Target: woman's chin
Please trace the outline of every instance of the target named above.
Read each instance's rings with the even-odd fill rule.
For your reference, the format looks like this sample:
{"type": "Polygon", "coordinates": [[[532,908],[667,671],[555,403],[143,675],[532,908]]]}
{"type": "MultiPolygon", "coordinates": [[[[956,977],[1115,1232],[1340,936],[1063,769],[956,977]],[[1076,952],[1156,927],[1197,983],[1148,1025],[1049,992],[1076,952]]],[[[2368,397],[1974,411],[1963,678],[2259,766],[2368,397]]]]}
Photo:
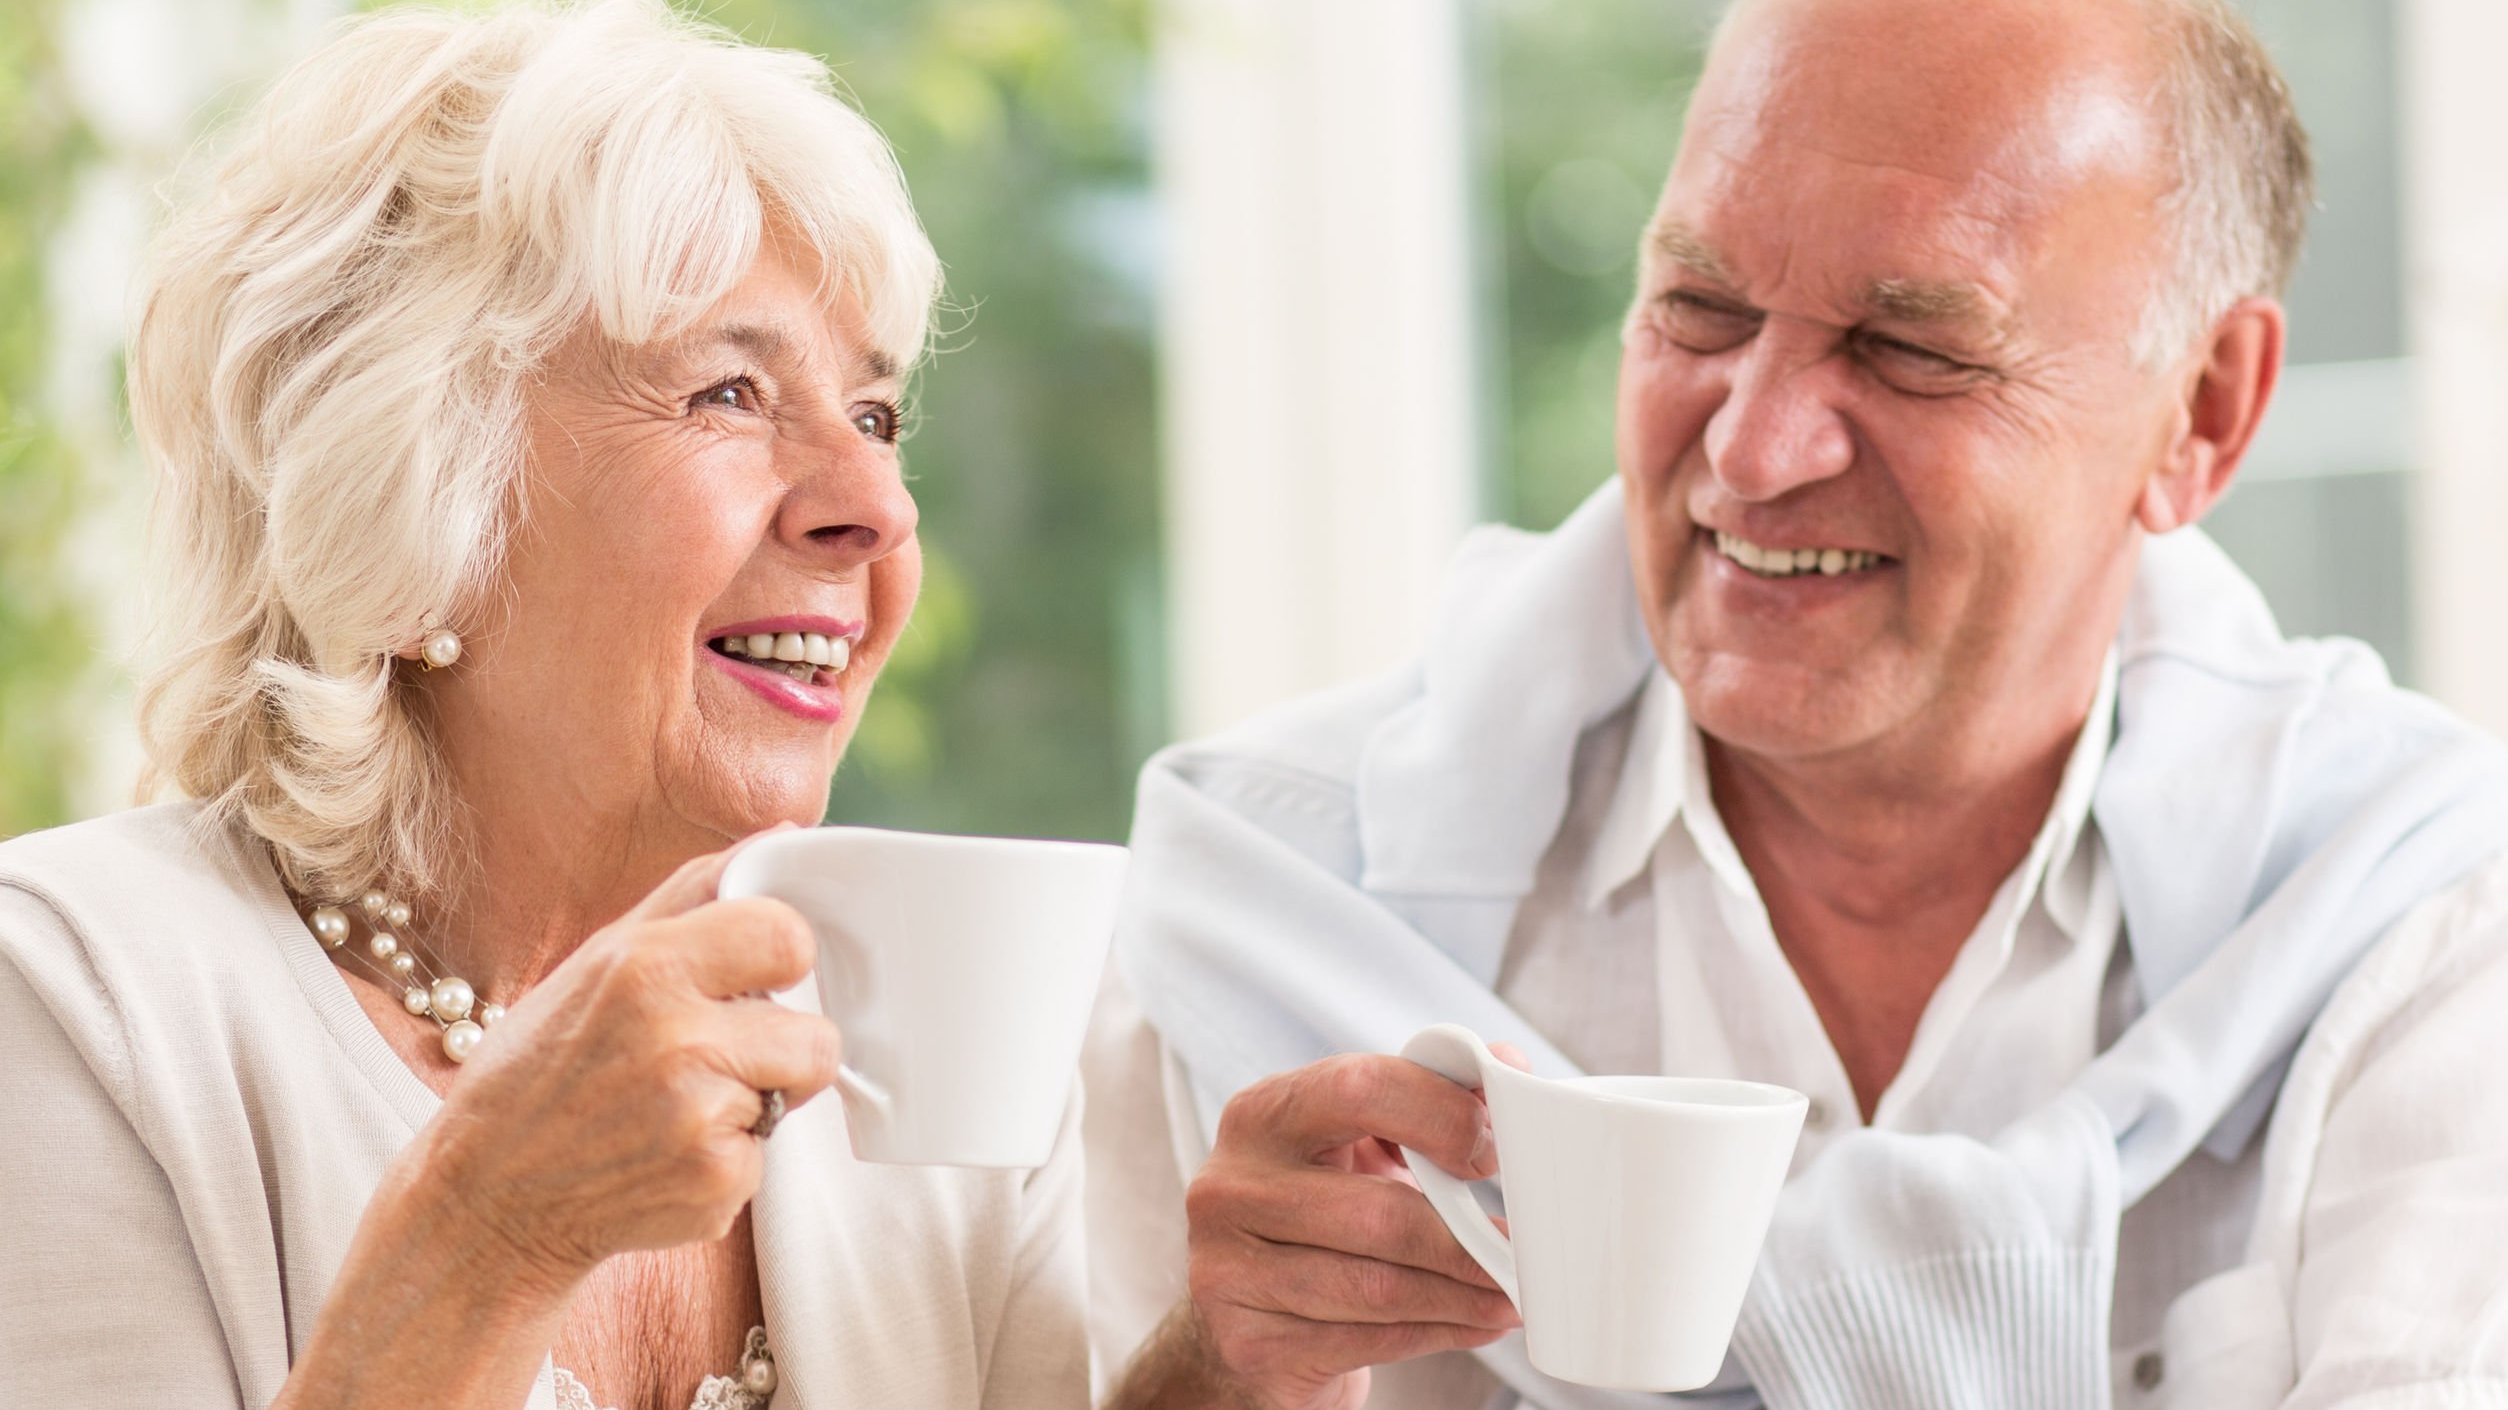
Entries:
{"type": "Polygon", "coordinates": [[[804,747],[785,741],[750,740],[747,748],[711,749],[685,761],[677,779],[661,779],[662,793],[678,802],[672,811],[702,823],[705,831],[736,839],[783,823],[814,826],[823,818],[842,740],[825,739],[804,747]]]}

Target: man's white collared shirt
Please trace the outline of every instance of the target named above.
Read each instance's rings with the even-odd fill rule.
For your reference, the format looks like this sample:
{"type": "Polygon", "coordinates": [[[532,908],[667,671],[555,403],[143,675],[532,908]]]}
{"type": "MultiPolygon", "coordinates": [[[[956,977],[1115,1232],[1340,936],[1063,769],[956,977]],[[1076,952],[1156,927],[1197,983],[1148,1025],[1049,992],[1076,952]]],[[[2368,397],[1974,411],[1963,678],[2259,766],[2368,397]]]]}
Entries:
{"type": "MultiPolygon", "coordinates": [[[[1792,1086],[1812,1099],[1795,1169],[1863,1118],[1844,1064],[1777,937],[1760,893],[1715,808],[1702,741],[1673,682],[1657,671],[1625,711],[1588,734],[1577,756],[1568,814],[1515,921],[1497,992],[1584,1070],[1743,1078],[1792,1086]]],[[[2116,668],[2111,659],[2042,826],[1929,999],[1904,1064],[1881,1096],[1870,1124],[1887,1129],[1991,1138],[2014,1120],[2054,1099],[2130,1016],[2136,995],[2122,937],[2119,895],[2090,810],[2113,734],[2116,668]]],[[[2197,1281],[2238,1261],[2250,1220],[2260,1158],[2253,1147],[2233,1165],[2199,1153],[2127,1215],[2120,1243],[2114,1333],[2120,1401],[2128,1402],[2170,1302],[2197,1281]]],[[[1430,1374],[1462,1377],[1462,1357],[1430,1374]]]]}

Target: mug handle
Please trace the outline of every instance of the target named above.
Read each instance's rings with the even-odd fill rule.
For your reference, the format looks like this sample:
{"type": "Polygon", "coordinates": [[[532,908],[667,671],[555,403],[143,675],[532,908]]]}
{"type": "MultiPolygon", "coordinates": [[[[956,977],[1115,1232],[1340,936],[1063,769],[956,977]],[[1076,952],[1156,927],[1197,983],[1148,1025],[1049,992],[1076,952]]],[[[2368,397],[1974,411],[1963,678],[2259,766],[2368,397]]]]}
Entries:
{"type": "MultiPolygon", "coordinates": [[[[1507,1237],[1483,1209],[1471,1191],[1470,1184],[1446,1173],[1427,1158],[1404,1146],[1400,1151],[1420,1188],[1458,1243],[1488,1274],[1520,1312],[1515,1260],[1507,1237]]],[[[1496,1060],[1479,1037],[1466,1027],[1448,1023],[1425,1028],[1406,1043],[1399,1055],[1467,1088],[1478,1090],[1484,1086],[1484,1071],[1496,1060]]]]}
{"type": "Polygon", "coordinates": [[[893,1114],[893,1099],[886,1089],[850,1065],[839,1063],[835,1085],[841,1096],[884,1123],[893,1114]]]}

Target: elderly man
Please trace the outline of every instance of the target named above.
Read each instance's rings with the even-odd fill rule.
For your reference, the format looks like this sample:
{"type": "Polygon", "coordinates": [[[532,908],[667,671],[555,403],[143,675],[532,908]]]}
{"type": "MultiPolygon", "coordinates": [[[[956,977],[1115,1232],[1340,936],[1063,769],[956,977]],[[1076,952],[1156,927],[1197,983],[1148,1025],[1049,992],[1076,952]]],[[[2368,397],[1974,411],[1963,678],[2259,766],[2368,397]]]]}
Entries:
{"type": "Polygon", "coordinates": [[[1810,1093],[1812,1114],[1713,1404],[1737,1406],[2472,1405],[2508,1392],[2508,1089],[2492,1038],[2508,1002],[2508,771],[2495,747],[2388,681],[2360,647],[2283,640],[2250,583],[2190,527],[2226,491],[2274,390],[2310,182],[2305,140],[2270,59],[2220,0],[1744,0],[1718,37],[1645,246],[1619,381],[1619,480],[1551,536],[1488,535],[1465,547],[1437,631],[1417,666],[1159,758],[1144,777],[1120,969],[1147,1027],[1117,1001],[1094,1049],[1092,1174],[1104,1349],[1117,1351],[1182,1291],[1118,1399],[1291,1407],[1628,1404],[1532,1372],[1507,1307],[1387,1156],[1407,1144],[1459,1174],[1491,1174],[1486,1128],[1470,1094],[1385,1054],[1426,1022],[1461,1020],[1548,1073],[1653,1071],[1775,1080],[1810,1093]]]}

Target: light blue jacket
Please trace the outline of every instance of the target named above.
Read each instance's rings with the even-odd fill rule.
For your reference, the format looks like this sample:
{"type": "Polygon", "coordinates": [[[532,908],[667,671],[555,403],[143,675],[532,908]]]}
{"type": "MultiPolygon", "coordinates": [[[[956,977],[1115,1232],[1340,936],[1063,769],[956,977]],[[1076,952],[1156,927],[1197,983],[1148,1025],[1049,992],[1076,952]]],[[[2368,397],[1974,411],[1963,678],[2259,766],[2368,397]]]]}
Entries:
{"type": "MultiPolygon", "coordinates": [[[[2232,1159],[2262,1125],[2293,1047],[2336,984],[2396,919],[2508,848],[2508,752],[2425,699],[2392,686],[2373,653],[2354,642],[2285,640],[2254,586],[2202,535],[2188,531],[2148,542],[2117,639],[2119,715],[2092,811],[2115,869],[2142,1011],[2061,1098],[1990,1142],[1863,1129],[1839,1139],[1787,1186],[1733,1348],[1768,1406],[2106,1407],[2117,1220],[2200,1144],[2232,1159]]],[[[1390,1051],[1428,1022],[1455,1021],[1522,1047],[1546,1075],[1576,1069],[1491,991],[1514,915],[1567,808],[1570,762],[1581,734],[1625,705],[1655,666],[1631,586],[1620,494],[1611,486],[1549,536],[1485,529],[1465,543],[1422,658],[1400,672],[1291,707],[1218,738],[1165,751],[1144,771],[1135,826],[1136,865],[1116,948],[1128,983],[1191,1077],[1206,1128],[1228,1096],[1253,1080],[1336,1051],[1390,1051]]],[[[1551,1387],[1541,1404],[1618,1405],[1627,1397],[1551,1387]]]]}

